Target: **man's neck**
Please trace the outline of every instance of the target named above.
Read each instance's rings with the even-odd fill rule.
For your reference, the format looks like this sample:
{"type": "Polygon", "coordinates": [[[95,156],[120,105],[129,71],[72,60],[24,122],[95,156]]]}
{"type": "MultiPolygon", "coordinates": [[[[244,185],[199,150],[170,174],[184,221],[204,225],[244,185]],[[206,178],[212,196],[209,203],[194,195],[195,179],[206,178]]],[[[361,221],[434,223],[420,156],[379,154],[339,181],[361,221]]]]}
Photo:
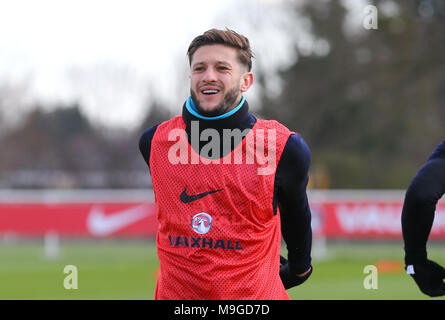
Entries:
{"type": "Polygon", "coordinates": [[[200,114],[196,107],[192,98],[190,96],[186,102],[186,107],[189,113],[190,113],[197,118],[203,120],[216,120],[223,119],[229,117],[237,112],[243,105],[245,101],[245,100],[244,96],[241,96],[241,99],[238,105],[233,108],[225,113],[217,116],[207,116],[200,114]]]}
{"type": "MultiPolygon", "coordinates": [[[[228,129],[231,130],[238,129],[242,131],[249,129],[249,130],[256,124],[256,119],[253,115],[249,113],[247,101],[243,98],[241,102],[237,107],[223,115],[223,117],[212,117],[208,119],[199,115],[196,111],[192,112],[189,110],[192,110],[190,104],[187,108],[187,102],[185,103],[183,108],[182,117],[186,125],[186,131],[189,142],[191,142],[192,133],[191,129],[193,123],[193,128],[197,128],[200,137],[203,131],[207,129],[213,129],[217,131],[221,140],[220,145],[221,150],[220,154],[224,156],[227,151],[231,151],[236,146],[232,145],[230,150],[223,150],[224,131],[228,129]]],[[[198,150],[194,150],[200,153],[201,148],[208,142],[200,140],[198,150]]],[[[192,144],[192,148],[196,145],[192,144]]]]}

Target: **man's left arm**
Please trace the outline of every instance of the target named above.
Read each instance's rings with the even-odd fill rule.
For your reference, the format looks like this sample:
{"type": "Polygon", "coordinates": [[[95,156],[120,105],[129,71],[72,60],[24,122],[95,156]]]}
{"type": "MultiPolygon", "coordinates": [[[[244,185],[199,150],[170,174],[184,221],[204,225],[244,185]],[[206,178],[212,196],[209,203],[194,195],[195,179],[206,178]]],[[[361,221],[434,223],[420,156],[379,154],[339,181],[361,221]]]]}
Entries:
{"type": "Polygon", "coordinates": [[[289,137],[284,149],[278,165],[275,180],[275,189],[274,200],[280,211],[282,235],[287,247],[288,255],[287,262],[282,258],[282,265],[280,271],[281,278],[286,289],[293,287],[302,283],[309,277],[312,272],[311,259],[312,235],[311,222],[311,213],[306,192],[306,188],[308,183],[308,173],[310,165],[310,151],[308,146],[299,134],[294,134],[289,137]]]}
{"type": "Polygon", "coordinates": [[[445,294],[445,284],[442,279],[445,279],[445,269],[439,264],[429,259],[427,253],[427,243],[434,219],[437,202],[445,193],[445,142],[433,154],[426,164],[421,168],[410,184],[406,193],[401,217],[403,238],[405,246],[405,260],[407,271],[414,279],[420,289],[423,293],[432,297],[440,296],[445,294]]]}

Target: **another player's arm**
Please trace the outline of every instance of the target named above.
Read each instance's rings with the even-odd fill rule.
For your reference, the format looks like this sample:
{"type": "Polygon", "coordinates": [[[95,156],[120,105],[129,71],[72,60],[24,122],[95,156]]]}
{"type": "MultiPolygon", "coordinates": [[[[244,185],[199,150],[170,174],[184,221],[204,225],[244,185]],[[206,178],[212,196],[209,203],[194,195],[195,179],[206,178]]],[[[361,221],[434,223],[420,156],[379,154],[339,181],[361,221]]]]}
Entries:
{"type": "Polygon", "coordinates": [[[306,192],[310,162],[310,151],[307,145],[300,135],[294,134],[288,139],[279,163],[277,169],[275,184],[275,196],[277,204],[280,210],[282,235],[287,247],[288,255],[288,261],[282,256],[280,275],[286,289],[303,283],[310,275],[312,271],[311,260],[312,233],[311,224],[311,215],[306,192]]]}
{"type": "Polygon", "coordinates": [[[439,296],[445,294],[445,284],[442,282],[445,277],[445,269],[433,261],[428,259],[426,246],[433,223],[437,203],[445,192],[445,154],[444,157],[433,157],[422,167],[411,183],[406,193],[402,213],[402,229],[405,248],[405,262],[407,266],[407,270],[412,276],[423,293],[432,296],[439,296]]]}

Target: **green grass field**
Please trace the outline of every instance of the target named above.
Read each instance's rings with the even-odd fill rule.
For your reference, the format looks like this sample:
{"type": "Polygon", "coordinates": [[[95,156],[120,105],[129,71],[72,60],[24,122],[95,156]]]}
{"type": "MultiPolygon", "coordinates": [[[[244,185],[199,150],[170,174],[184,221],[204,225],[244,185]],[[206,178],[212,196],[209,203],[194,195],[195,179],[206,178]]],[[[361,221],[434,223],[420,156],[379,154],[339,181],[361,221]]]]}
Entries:
{"type": "MultiPolygon", "coordinates": [[[[25,241],[14,243],[0,243],[0,299],[153,299],[158,264],[155,245],[152,241],[61,241],[59,258],[49,261],[44,258],[42,241],[25,241]],[[78,289],[64,289],[64,279],[69,275],[63,273],[66,265],[73,265],[77,267],[78,275],[78,289]]],[[[323,259],[313,261],[314,271],[310,279],[304,284],[288,291],[292,299],[328,299],[392,299],[396,300],[407,299],[432,299],[420,293],[412,279],[402,271],[400,263],[403,259],[402,243],[330,243],[327,247],[327,256],[323,259]],[[363,284],[366,276],[364,269],[366,265],[376,265],[378,269],[378,289],[365,289],[363,284]]],[[[445,266],[445,244],[441,244],[431,244],[429,248],[429,257],[445,266]]]]}

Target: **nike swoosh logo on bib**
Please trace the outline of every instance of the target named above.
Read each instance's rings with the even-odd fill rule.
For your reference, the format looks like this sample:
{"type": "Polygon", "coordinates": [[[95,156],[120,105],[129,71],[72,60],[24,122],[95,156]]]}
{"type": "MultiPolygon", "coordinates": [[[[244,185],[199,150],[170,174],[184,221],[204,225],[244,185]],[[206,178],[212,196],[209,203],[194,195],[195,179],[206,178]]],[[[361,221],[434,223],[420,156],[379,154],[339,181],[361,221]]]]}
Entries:
{"type": "Polygon", "coordinates": [[[186,188],[184,188],[184,189],[180,196],[180,200],[184,203],[189,203],[195,201],[213,193],[215,193],[223,190],[223,189],[208,191],[206,192],[193,195],[188,195],[186,191],[186,188]]]}

